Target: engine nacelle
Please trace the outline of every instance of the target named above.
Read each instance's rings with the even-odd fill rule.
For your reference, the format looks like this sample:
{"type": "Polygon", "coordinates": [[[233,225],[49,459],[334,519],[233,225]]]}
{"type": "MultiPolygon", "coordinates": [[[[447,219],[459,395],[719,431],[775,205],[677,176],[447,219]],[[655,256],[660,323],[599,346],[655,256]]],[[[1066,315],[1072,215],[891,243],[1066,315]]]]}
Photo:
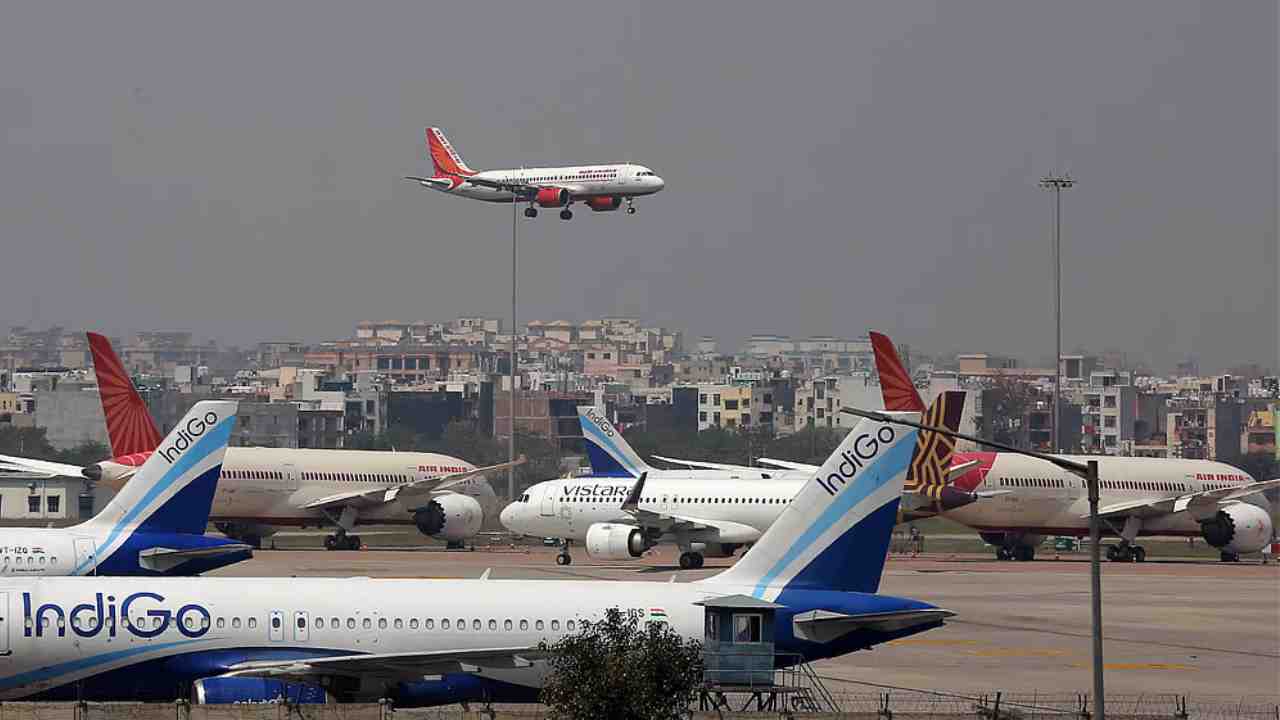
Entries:
{"type": "Polygon", "coordinates": [[[214,704],[257,704],[278,703],[299,704],[325,704],[334,702],[334,698],[323,688],[317,685],[290,682],[274,679],[235,676],[237,677],[215,677],[199,679],[192,684],[192,702],[197,705],[214,704]]]}
{"type": "Polygon", "coordinates": [[[1210,545],[1232,553],[1240,554],[1259,551],[1269,543],[1272,536],[1273,526],[1268,512],[1256,506],[1242,503],[1230,505],[1219,510],[1214,516],[1200,522],[1202,536],[1210,545]]]}
{"type": "Polygon", "coordinates": [[[615,196],[599,196],[589,198],[584,202],[594,211],[600,212],[613,211],[618,209],[622,203],[621,197],[615,196]]]}
{"type": "Polygon", "coordinates": [[[452,542],[458,542],[475,536],[480,530],[483,520],[483,508],[477,500],[469,496],[451,493],[435,497],[425,506],[415,511],[413,519],[419,531],[428,536],[440,538],[452,542]]]}
{"type": "Polygon", "coordinates": [[[585,542],[588,555],[597,559],[622,560],[638,558],[652,546],[645,537],[641,529],[631,525],[608,523],[593,523],[587,530],[585,542]]]}
{"type": "Polygon", "coordinates": [[[554,188],[548,187],[539,189],[535,197],[535,202],[542,207],[563,207],[569,204],[570,196],[569,191],[563,188],[554,188]]]}

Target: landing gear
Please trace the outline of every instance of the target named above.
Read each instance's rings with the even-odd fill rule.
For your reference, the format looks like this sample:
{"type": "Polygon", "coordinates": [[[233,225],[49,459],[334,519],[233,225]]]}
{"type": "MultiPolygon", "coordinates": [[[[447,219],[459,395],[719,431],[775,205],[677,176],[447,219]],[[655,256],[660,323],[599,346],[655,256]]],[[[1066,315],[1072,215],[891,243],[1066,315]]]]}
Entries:
{"type": "Polygon", "coordinates": [[[693,552],[683,552],[679,558],[679,565],[681,569],[697,569],[703,567],[704,563],[704,558],[701,553],[693,552]]]}
{"type": "Polygon", "coordinates": [[[572,211],[567,208],[561,210],[559,214],[560,219],[564,220],[568,220],[572,219],[573,215],[572,211]]]}
{"type": "Polygon", "coordinates": [[[1145,562],[1145,549],[1142,547],[1122,542],[1118,545],[1112,545],[1107,547],[1106,556],[1108,560],[1118,562],[1145,562]]]}
{"type": "Polygon", "coordinates": [[[1013,547],[1013,555],[1016,560],[1021,561],[1030,561],[1034,560],[1035,554],[1035,548],[1023,545],[1013,547]]]}
{"type": "Polygon", "coordinates": [[[1237,553],[1226,551],[1225,550],[1220,552],[1220,562],[1239,562],[1239,556],[1237,553]]]}
{"type": "Polygon", "coordinates": [[[339,533],[332,535],[326,536],[324,543],[326,550],[358,550],[362,546],[360,536],[356,535],[349,535],[344,531],[339,531],[339,533]]]}
{"type": "Polygon", "coordinates": [[[460,541],[446,541],[446,550],[460,550],[465,549],[465,541],[458,540],[460,541]]]}
{"type": "Polygon", "coordinates": [[[629,215],[633,215],[636,213],[636,209],[633,204],[634,202],[633,198],[629,197],[626,200],[627,206],[626,213],[629,215]]]}
{"type": "Polygon", "coordinates": [[[527,218],[536,218],[538,215],[538,210],[534,207],[530,206],[524,210],[524,216],[527,218]]]}
{"type": "Polygon", "coordinates": [[[570,540],[565,539],[561,545],[562,549],[560,554],[557,555],[556,560],[556,564],[562,566],[567,566],[571,564],[572,558],[569,552],[570,540]]]}
{"type": "Polygon", "coordinates": [[[1011,549],[1000,545],[996,550],[996,559],[999,561],[1007,561],[1013,559],[1013,554],[1011,549]]]}

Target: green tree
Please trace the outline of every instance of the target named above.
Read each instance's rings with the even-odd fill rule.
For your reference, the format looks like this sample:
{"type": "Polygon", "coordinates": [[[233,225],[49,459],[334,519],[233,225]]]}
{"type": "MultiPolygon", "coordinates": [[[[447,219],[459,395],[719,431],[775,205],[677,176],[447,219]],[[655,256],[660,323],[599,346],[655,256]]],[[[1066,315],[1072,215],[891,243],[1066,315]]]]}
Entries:
{"type": "Polygon", "coordinates": [[[621,720],[665,720],[684,717],[700,686],[702,674],[701,645],[696,641],[687,641],[666,623],[648,622],[642,625],[638,614],[611,607],[601,621],[584,623],[581,630],[564,636],[553,644],[540,643],[541,650],[549,652],[549,676],[542,691],[542,702],[548,706],[549,717],[566,720],[613,718],[621,720]]]}
{"type": "Polygon", "coordinates": [[[0,430],[0,454],[12,455],[47,460],[56,460],[58,452],[49,444],[45,428],[28,428],[6,427],[0,430]]]}
{"type": "Polygon", "coordinates": [[[86,441],[73,448],[61,451],[56,453],[56,460],[64,463],[83,466],[92,464],[111,457],[110,449],[102,443],[90,441],[86,441]]]}

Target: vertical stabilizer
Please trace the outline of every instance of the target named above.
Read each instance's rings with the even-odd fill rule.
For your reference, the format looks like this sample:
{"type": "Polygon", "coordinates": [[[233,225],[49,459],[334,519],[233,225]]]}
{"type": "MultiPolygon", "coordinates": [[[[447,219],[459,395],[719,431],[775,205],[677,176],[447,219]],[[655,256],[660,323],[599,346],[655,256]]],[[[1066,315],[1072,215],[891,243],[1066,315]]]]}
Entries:
{"type": "MultiPolygon", "coordinates": [[[[873,593],[878,589],[917,432],[910,428],[863,419],[852,429],[832,455],[801,489],[775,522],[735,566],[705,582],[750,587],[753,596],[772,601],[785,590],[824,590],[873,593]]],[[[904,418],[916,420],[919,414],[901,413],[904,418]]]]}
{"type": "Polygon", "coordinates": [[[604,411],[593,406],[578,406],[580,423],[593,476],[602,477],[624,477],[637,478],[642,473],[651,469],[625,440],[620,432],[606,417],[604,411]]]}
{"type": "Polygon", "coordinates": [[[203,401],[195,404],[142,466],[98,515],[79,527],[106,534],[98,549],[99,557],[109,557],[133,532],[175,533],[200,535],[205,531],[228,442],[234,427],[237,403],[233,401],[203,401]]]}
{"type": "Polygon", "coordinates": [[[145,403],[135,388],[129,375],[108,339],[101,334],[90,332],[87,335],[113,458],[154,451],[159,445],[162,437],[145,403]]]}

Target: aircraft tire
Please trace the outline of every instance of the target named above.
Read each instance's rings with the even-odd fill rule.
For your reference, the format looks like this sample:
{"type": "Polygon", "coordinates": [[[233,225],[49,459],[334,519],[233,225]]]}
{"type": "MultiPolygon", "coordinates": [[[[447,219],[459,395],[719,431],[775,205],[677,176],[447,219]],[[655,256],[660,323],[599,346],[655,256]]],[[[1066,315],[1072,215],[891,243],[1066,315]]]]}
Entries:
{"type": "Polygon", "coordinates": [[[1019,561],[1029,561],[1034,560],[1035,552],[1033,547],[1019,545],[1015,547],[1013,551],[1014,558],[1019,561]]]}
{"type": "Polygon", "coordinates": [[[1133,558],[1134,562],[1140,563],[1145,562],[1146,556],[1145,549],[1140,546],[1135,546],[1133,549],[1133,558]]]}
{"type": "Polygon", "coordinates": [[[324,543],[325,550],[334,551],[339,549],[338,539],[333,535],[325,536],[324,543]]]}
{"type": "Polygon", "coordinates": [[[568,220],[572,219],[573,215],[572,211],[566,208],[562,210],[559,214],[560,219],[564,220],[568,220]]]}
{"type": "Polygon", "coordinates": [[[679,558],[679,567],[684,570],[693,569],[699,566],[698,560],[701,558],[697,553],[689,552],[683,552],[679,558]]]}
{"type": "Polygon", "coordinates": [[[362,546],[361,538],[357,535],[349,535],[345,537],[344,549],[351,550],[359,550],[362,546]]]}
{"type": "Polygon", "coordinates": [[[1220,556],[1220,562],[1239,562],[1239,556],[1238,554],[1226,551],[1221,551],[1220,556]]]}
{"type": "Polygon", "coordinates": [[[524,210],[524,216],[528,218],[535,218],[538,216],[538,212],[536,208],[530,207],[524,210]]]}
{"type": "Polygon", "coordinates": [[[628,207],[626,211],[628,215],[632,215],[636,214],[636,208],[634,207],[628,207]]]}
{"type": "Polygon", "coordinates": [[[572,560],[571,556],[566,553],[563,553],[556,556],[556,565],[566,566],[571,564],[572,560]]]}

